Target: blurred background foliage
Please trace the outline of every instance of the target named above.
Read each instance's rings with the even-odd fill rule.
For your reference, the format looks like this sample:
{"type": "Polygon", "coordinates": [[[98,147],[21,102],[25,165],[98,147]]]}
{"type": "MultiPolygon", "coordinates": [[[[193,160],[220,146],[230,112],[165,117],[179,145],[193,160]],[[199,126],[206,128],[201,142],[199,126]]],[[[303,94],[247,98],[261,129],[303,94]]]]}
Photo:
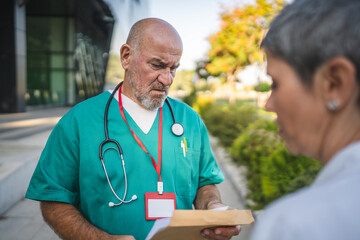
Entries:
{"type": "Polygon", "coordinates": [[[116,86],[124,77],[124,70],[122,67],[121,63],[120,56],[116,55],[117,54],[110,53],[109,56],[108,64],[106,74],[106,84],[108,84],[110,86],[116,86]]]}
{"type": "Polygon", "coordinates": [[[248,4],[244,6],[240,6],[225,10],[221,15],[221,29],[210,37],[211,48],[209,52],[209,62],[206,66],[207,71],[213,75],[219,75],[221,72],[226,74],[227,79],[234,79],[234,75],[245,67],[256,62],[262,63],[264,60],[264,53],[258,49],[270,21],[277,12],[282,9],[284,2],[283,0],[256,0],[255,4],[248,4]]]}
{"type": "Polygon", "coordinates": [[[278,129],[274,122],[275,114],[266,112],[264,108],[265,101],[260,101],[265,95],[266,99],[271,89],[269,82],[263,82],[259,80],[257,86],[239,86],[238,72],[251,64],[256,63],[260,66],[264,61],[264,56],[259,47],[270,21],[284,5],[284,0],[258,0],[252,5],[245,5],[225,10],[221,15],[222,22],[220,30],[209,38],[211,47],[209,51],[208,58],[197,61],[195,72],[179,72],[175,80],[173,90],[182,91],[181,99],[194,108],[200,115],[204,121],[211,135],[217,137],[220,143],[227,149],[235,163],[245,167],[248,190],[246,198],[248,207],[258,211],[279,197],[308,185],[312,182],[321,167],[320,162],[303,156],[297,156],[290,154],[287,150],[284,142],[277,133],[278,129]]]}
{"type": "Polygon", "coordinates": [[[284,143],[278,134],[273,115],[269,114],[265,114],[253,103],[245,101],[241,101],[231,104],[224,104],[224,102],[218,102],[209,95],[203,95],[196,98],[193,106],[201,115],[210,133],[214,136],[218,138],[220,143],[228,150],[234,162],[247,168],[246,175],[249,193],[246,195],[248,207],[257,210],[261,209],[274,200],[286,194],[308,185],[311,183],[321,167],[320,162],[303,156],[296,156],[291,154],[287,151],[284,143]]]}
{"type": "MultiPolygon", "coordinates": [[[[242,6],[238,6],[231,9],[227,9],[220,15],[221,21],[221,29],[217,32],[210,36],[209,40],[211,47],[208,53],[208,61],[205,68],[209,74],[216,76],[222,76],[225,81],[234,89],[235,82],[238,75],[244,68],[255,63],[263,63],[265,59],[264,53],[259,50],[260,43],[272,18],[284,7],[285,0],[256,0],[254,4],[247,4],[242,6]]],[[[235,101],[235,94],[231,91],[229,101],[231,102],[235,101]]]]}

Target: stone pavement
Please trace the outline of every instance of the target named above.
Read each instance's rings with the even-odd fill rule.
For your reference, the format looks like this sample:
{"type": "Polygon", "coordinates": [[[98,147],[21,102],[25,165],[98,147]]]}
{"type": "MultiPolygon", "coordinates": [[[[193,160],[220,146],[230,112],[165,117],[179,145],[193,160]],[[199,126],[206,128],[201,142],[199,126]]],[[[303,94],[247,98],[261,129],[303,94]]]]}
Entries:
{"type": "MultiPolygon", "coordinates": [[[[56,235],[43,220],[41,214],[38,202],[26,199],[24,197],[28,184],[42,150],[53,127],[64,113],[68,112],[69,108],[54,108],[48,109],[29,111],[25,113],[7,114],[0,114],[0,240],[52,240],[59,239],[56,235]]],[[[225,150],[217,144],[217,140],[211,137],[211,142],[215,156],[226,177],[225,181],[218,186],[220,190],[223,202],[237,209],[245,209],[243,196],[246,194],[246,187],[245,182],[242,176],[242,170],[234,165],[225,150]]],[[[238,240],[247,240],[252,226],[243,226],[239,236],[232,238],[238,240]]]]}

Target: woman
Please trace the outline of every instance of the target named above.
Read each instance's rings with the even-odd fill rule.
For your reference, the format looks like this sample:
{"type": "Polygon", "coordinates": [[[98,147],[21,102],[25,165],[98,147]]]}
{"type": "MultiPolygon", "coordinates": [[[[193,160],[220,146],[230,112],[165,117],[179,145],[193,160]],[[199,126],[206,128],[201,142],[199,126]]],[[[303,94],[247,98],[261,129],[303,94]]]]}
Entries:
{"type": "Polygon", "coordinates": [[[262,45],[267,57],[267,70],[273,81],[272,92],[266,106],[266,110],[276,112],[279,134],[283,137],[290,152],[296,154],[303,154],[320,160],[324,166],[311,186],[284,197],[270,205],[259,218],[252,235],[252,240],[291,240],[296,239],[313,240],[356,240],[360,239],[360,62],[360,52],[359,48],[360,34],[359,24],[360,18],[360,0],[298,0],[285,7],[272,23],[262,45]]]}

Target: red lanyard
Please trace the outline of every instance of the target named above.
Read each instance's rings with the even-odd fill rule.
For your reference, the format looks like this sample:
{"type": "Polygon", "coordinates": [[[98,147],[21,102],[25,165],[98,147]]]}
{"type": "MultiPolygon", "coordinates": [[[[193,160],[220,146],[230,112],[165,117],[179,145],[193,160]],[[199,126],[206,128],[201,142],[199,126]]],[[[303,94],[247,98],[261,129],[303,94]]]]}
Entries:
{"type": "Polygon", "coordinates": [[[150,156],[154,167],[159,176],[159,182],[162,182],[161,177],[161,163],[162,143],[162,107],[160,107],[159,112],[159,128],[158,147],[158,164],[156,164],[155,160],[147,150],[144,145],[141,141],[136,135],[130,127],[127,121],[126,120],[124,112],[123,107],[121,96],[121,90],[122,84],[119,89],[119,106],[121,115],[123,119],[127,125],[133,136],[135,140],[139,145],[145,153],[146,153],[150,156]]]}

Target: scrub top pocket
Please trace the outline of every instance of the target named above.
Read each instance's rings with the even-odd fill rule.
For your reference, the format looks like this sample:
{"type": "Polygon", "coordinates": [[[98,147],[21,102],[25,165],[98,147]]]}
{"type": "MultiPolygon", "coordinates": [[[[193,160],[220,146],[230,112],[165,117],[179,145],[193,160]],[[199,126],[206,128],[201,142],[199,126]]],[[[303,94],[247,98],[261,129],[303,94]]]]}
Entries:
{"type": "Polygon", "coordinates": [[[195,196],[198,188],[199,180],[199,172],[200,152],[193,149],[189,148],[184,157],[183,149],[180,147],[175,148],[176,170],[176,176],[175,180],[176,184],[176,191],[177,195],[182,196],[195,196]]]}

